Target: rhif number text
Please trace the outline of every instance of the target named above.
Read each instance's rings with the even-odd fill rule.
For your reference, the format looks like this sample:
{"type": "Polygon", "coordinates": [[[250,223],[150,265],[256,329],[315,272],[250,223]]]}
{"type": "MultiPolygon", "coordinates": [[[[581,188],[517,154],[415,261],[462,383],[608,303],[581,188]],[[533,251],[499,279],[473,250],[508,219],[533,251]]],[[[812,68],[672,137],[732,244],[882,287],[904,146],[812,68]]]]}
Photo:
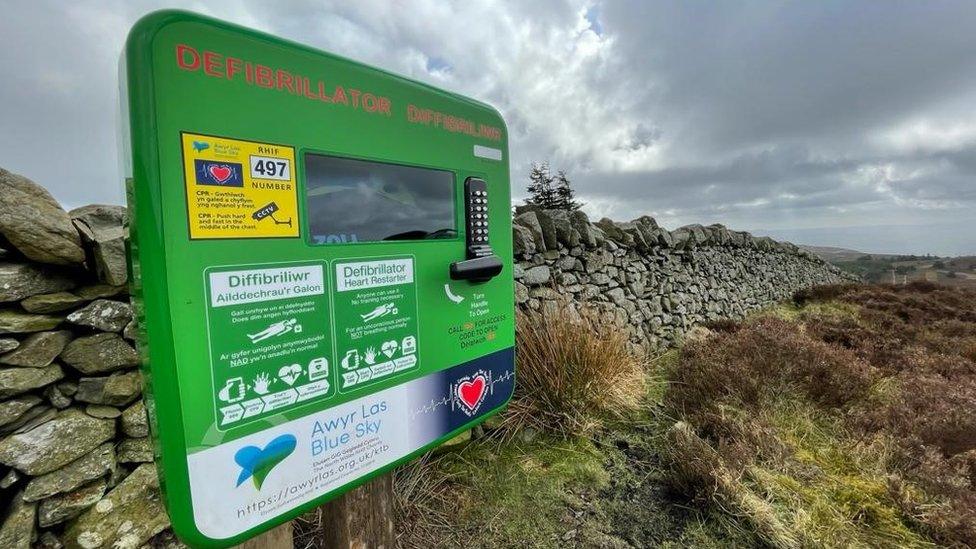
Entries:
{"type": "Polygon", "coordinates": [[[250,156],[251,177],[258,179],[291,180],[290,160],[286,159],[257,156],[250,156]]]}

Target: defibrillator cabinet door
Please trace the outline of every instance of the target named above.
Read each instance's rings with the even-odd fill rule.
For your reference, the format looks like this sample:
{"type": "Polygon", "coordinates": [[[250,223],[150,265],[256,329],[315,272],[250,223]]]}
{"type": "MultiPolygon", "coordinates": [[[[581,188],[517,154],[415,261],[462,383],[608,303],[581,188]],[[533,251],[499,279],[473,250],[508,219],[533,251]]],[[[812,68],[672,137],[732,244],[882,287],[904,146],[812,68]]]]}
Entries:
{"type": "Polygon", "coordinates": [[[292,518],[428,450],[500,410],[514,387],[514,317],[507,131],[499,113],[482,103],[295,43],[189,13],[164,10],[138,21],[128,38],[122,68],[131,168],[128,181],[133,289],[141,327],[139,343],[165,504],[177,534],[193,546],[229,546],[292,518]]]}

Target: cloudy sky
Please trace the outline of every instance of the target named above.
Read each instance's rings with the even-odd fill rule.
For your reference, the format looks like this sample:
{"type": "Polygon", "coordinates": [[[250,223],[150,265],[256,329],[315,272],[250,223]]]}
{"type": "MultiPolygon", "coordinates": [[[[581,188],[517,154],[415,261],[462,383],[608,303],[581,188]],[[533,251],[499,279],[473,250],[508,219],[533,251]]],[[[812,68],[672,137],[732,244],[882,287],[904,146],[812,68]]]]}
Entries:
{"type": "Polygon", "coordinates": [[[6,1],[0,28],[0,166],[33,178],[69,207],[91,202],[122,203],[115,138],[116,64],[127,30],[140,15],[161,7],[184,7],[296,40],[475,97],[498,107],[509,124],[513,183],[521,199],[529,163],[544,160],[568,172],[591,216],[626,220],[648,212],[669,228],[689,223],[714,223],[811,244],[843,246],[873,252],[976,254],[976,2],[676,2],[543,0],[511,2],[249,0],[163,3],[142,1],[6,1]]]}

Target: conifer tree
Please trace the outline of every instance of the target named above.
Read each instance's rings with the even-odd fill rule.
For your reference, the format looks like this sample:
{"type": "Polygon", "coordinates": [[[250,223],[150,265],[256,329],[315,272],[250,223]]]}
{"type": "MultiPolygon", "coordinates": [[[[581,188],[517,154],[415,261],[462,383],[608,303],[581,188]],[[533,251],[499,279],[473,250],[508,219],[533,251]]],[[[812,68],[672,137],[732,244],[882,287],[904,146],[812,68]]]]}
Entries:
{"type": "Polygon", "coordinates": [[[526,199],[526,203],[530,205],[538,206],[545,209],[550,209],[556,207],[556,190],[554,187],[555,178],[551,175],[548,162],[542,163],[533,163],[530,172],[530,181],[527,190],[530,196],[526,199]]]}
{"type": "Polygon", "coordinates": [[[560,170],[557,174],[554,181],[555,207],[557,208],[571,211],[580,209],[583,204],[575,200],[575,194],[567,177],[564,171],[560,170]]]}

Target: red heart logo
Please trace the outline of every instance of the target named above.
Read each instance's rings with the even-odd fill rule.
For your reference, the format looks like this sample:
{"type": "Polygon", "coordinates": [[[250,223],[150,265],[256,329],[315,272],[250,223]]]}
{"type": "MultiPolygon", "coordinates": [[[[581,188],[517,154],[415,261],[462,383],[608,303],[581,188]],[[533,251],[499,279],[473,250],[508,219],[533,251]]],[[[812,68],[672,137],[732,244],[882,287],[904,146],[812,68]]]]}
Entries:
{"type": "Polygon", "coordinates": [[[458,385],[457,392],[459,399],[472,411],[481,401],[484,395],[486,386],[486,381],[484,375],[479,375],[471,380],[462,382],[458,385]]]}
{"type": "Polygon", "coordinates": [[[210,173],[214,178],[214,179],[220,183],[227,181],[231,177],[233,173],[231,168],[227,166],[223,165],[210,165],[208,169],[210,173]]]}

